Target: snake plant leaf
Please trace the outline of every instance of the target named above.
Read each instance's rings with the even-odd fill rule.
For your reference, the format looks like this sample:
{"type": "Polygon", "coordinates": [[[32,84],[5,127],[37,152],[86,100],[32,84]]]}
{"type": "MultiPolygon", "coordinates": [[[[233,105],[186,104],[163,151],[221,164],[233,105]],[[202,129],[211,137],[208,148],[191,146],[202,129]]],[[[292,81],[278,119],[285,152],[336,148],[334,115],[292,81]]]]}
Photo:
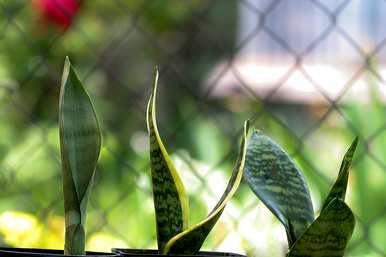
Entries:
{"type": "Polygon", "coordinates": [[[70,63],[69,59],[66,58],[61,82],[61,86],[59,106],[59,124],[60,144],[62,167],[66,231],[65,236],[65,253],[75,255],[84,254],[85,233],[84,228],[86,216],[86,209],[89,193],[91,188],[96,166],[100,151],[101,143],[101,136],[100,129],[92,103],[82,84],[70,63]]]}
{"type": "Polygon", "coordinates": [[[165,148],[158,131],[156,119],[156,97],[158,78],[158,71],[156,69],[153,90],[148,103],[147,112],[147,124],[150,141],[150,153],[151,171],[153,192],[157,231],[157,235],[158,247],[160,251],[164,248],[166,243],[174,236],[181,232],[187,227],[188,219],[188,201],[184,186],[165,148]]]}
{"type": "Polygon", "coordinates": [[[167,243],[163,252],[165,254],[195,254],[199,251],[207,236],[214,226],[221,215],[227,203],[232,197],[236,191],[240,183],[242,177],[245,160],[246,148],[246,139],[249,127],[249,122],[245,121],[244,128],[240,146],[239,154],[230,179],[226,188],[222,196],[211,212],[209,214],[204,220],[179,234],[175,236],[167,243]]]}
{"type": "Polygon", "coordinates": [[[308,187],[301,173],[294,163],[282,148],[267,136],[258,131],[254,131],[248,143],[246,157],[244,172],[244,177],[252,190],[280,221],[284,226],[286,230],[288,243],[291,246],[314,220],[313,208],[308,187]]]}
{"type": "Polygon", "coordinates": [[[349,171],[354,154],[358,143],[358,137],[356,137],[347,151],[343,159],[341,164],[340,169],[337,180],[336,181],[332,187],[323,205],[322,209],[324,209],[329,203],[332,199],[337,198],[338,198],[344,201],[346,192],[349,174],[349,171]]]}
{"type": "Polygon", "coordinates": [[[295,243],[290,250],[288,257],[343,257],[347,244],[351,237],[355,226],[355,218],[351,210],[344,202],[344,201],[338,198],[334,198],[322,211],[320,215],[305,232],[295,243]]]}

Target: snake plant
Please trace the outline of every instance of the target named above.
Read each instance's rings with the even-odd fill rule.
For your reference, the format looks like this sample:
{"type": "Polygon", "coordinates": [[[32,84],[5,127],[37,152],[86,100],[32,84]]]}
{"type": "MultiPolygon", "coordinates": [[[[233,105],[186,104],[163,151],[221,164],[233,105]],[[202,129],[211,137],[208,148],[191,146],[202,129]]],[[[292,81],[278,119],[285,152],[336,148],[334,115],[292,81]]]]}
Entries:
{"type": "Polygon", "coordinates": [[[97,118],[92,104],[90,99],[72,66],[68,58],[66,58],[61,83],[59,106],[59,128],[63,183],[65,218],[65,254],[76,255],[83,255],[85,247],[85,236],[86,210],[88,198],[91,188],[100,151],[101,143],[101,134],[97,118]]]}
{"type": "Polygon", "coordinates": [[[288,257],[342,257],[355,226],[355,219],[353,213],[344,201],[348,182],[349,170],[358,141],[357,137],[351,144],[343,159],[337,179],[323,204],[319,215],[315,220],[312,202],[308,187],[299,169],[284,150],[269,137],[258,131],[254,131],[248,141],[244,172],[246,180],[252,190],[279,220],[285,228],[289,247],[288,257]]]}
{"type": "Polygon", "coordinates": [[[158,249],[160,253],[167,254],[196,254],[200,249],[206,238],[224,210],[226,204],[234,194],[238,187],[242,177],[246,153],[246,139],[248,131],[248,120],[244,125],[238,157],[231,176],[225,191],[220,199],[208,216],[199,223],[192,226],[188,226],[189,215],[188,200],[187,195],[180,177],[176,169],[171,160],[158,132],[156,116],[156,98],[158,78],[158,72],[156,69],[152,93],[148,102],[147,115],[147,124],[150,141],[150,154],[152,185],[156,220],[158,249]]]}

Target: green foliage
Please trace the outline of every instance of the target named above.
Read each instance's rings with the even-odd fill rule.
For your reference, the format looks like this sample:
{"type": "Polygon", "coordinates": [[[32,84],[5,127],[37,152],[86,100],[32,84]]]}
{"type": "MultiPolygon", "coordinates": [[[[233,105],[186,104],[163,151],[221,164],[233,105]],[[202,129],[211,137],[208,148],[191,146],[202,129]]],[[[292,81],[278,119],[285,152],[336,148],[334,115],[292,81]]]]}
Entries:
{"type": "Polygon", "coordinates": [[[181,180],[163,144],[159,134],[156,122],[156,95],[158,76],[158,71],[156,71],[152,95],[150,97],[147,110],[147,122],[150,140],[150,152],[151,170],[153,189],[154,204],[156,216],[158,245],[159,249],[164,249],[165,245],[172,237],[181,232],[187,227],[188,217],[188,202],[185,190],[181,180]]]}
{"type": "Polygon", "coordinates": [[[341,257],[343,256],[348,242],[351,236],[355,226],[355,218],[351,210],[344,202],[344,201],[338,198],[334,198],[322,211],[320,215],[296,242],[290,250],[288,257],[341,257]]]}
{"type": "MultiPolygon", "coordinates": [[[[180,99],[172,102],[165,101],[162,110],[169,115],[161,118],[173,130],[177,124],[183,124],[172,144],[180,146],[172,151],[173,160],[179,159],[186,148],[189,160],[199,165],[219,164],[233,145],[234,139],[231,135],[236,131],[244,118],[232,115],[220,104],[215,112],[211,110],[191,120],[186,127],[183,122],[187,114],[198,107],[191,96],[200,94],[202,81],[208,71],[224,54],[220,51],[213,51],[215,40],[203,40],[209,31],[227,29],[229,33],[220,37],[223,45],[230,49],[233,45],[237,10],[235,1],[222,1],[212,4],[207,1],[197,0],[187,2],[158,0],[118,1],[83,1],[81,9],[71,28],[64,34],[42,28],[38,18],[32,7],[32,1],[16,0],[12,1],[0,1],[0,112],[0,179],[2,202],[1,209],[28,213],[43,221],[48,221],[40,212],[62,218],[62,205],[61,178],[58,174],[60,168],[57,120],[58,106],[57,74],[62,73],[63,57],[71,51],[71,60],[76,66],[77,73],[85,84],[88,92],[93,98],[93,103],[98,111],[98,117],[106,132],[103,136],[103,146],[98,163],[97,187],[93,187],[92,196],[94,204],[88,207],[87,230],[88,249],[94,248],[91,238],[99,232],[124,241],[127,247],[141,248],[156,247],[155,220],[150,199],[151,183],[142,171],[147,169],[149,164],[146,142],[146,129],[142,112],[148,97],[143,86],[155,60],[162,65],[171,61],[169,55],[187,43],[188,51],[179,52],[178,69],[193,85],[188,92],[181,87],[181,80],[173,78],[168,71],[168,86],[161,91],[171,99],[180,99]],[[229,116],[229,126],[224,130],[212,121],[225,114],[229,116]],[[206,30],[196,31],[198,17],[206,18],[206,30]],[[130,30],[129,37],[122,37],[130,30]]],[[[208,207],[203,196],[211,194],[212,189],[205,186],[197,194],[194,187],[189,188],[189,205],[195,212],[189,216],[192,225],[207,215],[208,207]]],[[[231,171],[233,163],[227,158],[211,172],[213,176],[225,176],[224,171],[231,171]]],[[[33,246],[45,248],[58,248],[62,243],[61,237],[54,237],[56,244],[47,244],[43,241],[35,240],[33,246]]],[[[218,237],[214,230],[208,237],[218,237]]],[[[52,229],[44,222],[47,229],[52,229]]]]}
{"type": "Polygon", "coordinates": [[[274,214],[282,223],[286,229],[288,242],[290,250],[288,256],[293,257],[307,256],[312,257],[342,257],[355,226],[355,219],[350,209],[344,202],[350,166],[358,141],[358,137],[354,140],[343,159],[338,177],[326,199],[319,217],[314,221],[314,216],[308,188],[300,172],[287,154],[271,139],[260,132],[255,131],[248,143],[245,167],[245,177],[251,189],[274,214]]]}
{"type": "Polygon", "coordinates": [[[238,158],[235,165],[227,187],[221,198],[214,208],[204,220],[186,230],[187,222],[188,205],[185,190],[176,170],[172,163],[159,135],[156,122],[156,97],[158,78],[158,71],[156,71],[153,91],[150,97],[147,112],[147,121],[150,140],[150,155],[154,203],[156,215],[158,247],[159,251],[165,254],[196,254],[203,244],[206,238],[221,215],[227,203],[232,197],[236,191],[240,183],[242,177],[245,160],[246,150],[246,139],[249,127],[249,121],[245,122],[238,158]]]}
{"type": "Polygon", "coordinates": [[[323,205],[322,210],[334,199],[337,198],[342,200],[343,202],[345,199],[345,197],[347,186],[349,174],[349,170],[358,142],[358,137],[356,137],[347,151],[342,161],[337,180],[331,189],[323,205]]]}
{"type": "MultiPolygon", "coordinates": [[[[350,137],[349,133],[353,131],[360,134],[363,139],[363,144],[358,145],[357,154],[358,157],[355,162],[355,177],[352,181],[355,186],[355,191],[352,192],[352,200],[353,204],[352,208],[356,215],[364,225],[356,227],[354,233],[350,250],[350,255],[355,256],[377,256],[386,252],[386,247],[384,233],[386,221],[385,210],[386,205],[385,198],[386,193],[385,180],[386,132],[385,128],[386,106],[382,97],[384,85],[380,83],[377,76],[371,72],[365,72],[366,85],[370,91],[370,95],[368,101],[360,102],[349,102],[342,106],[342,110],[345,114],[348,122],[353,125],[348,134],[346,127],[342,135],[346,140],[350,137]],[[360,240],[364,235],[368,235],[369,241],[360,240]],[[374,248],[380,249],[378,253],[374,248]]],[[[380,67],[374,66],[373,69],[376,70],[380,67]]]]}
{"type": "Polygon", "coordinates": [[[207,236],[221,215],[224,209],[226,204],[232,197],[236,191],[240,183],[242,176],[245,162],[246,146],[246,139],[249,127],[249,123],[248,121],[244,123],[243,137],[242,136],[238,158],[235,165],[227,187],[218,203],[204,220],[172,238],[167,244],[164,250],[165,253],[184,254],[194,254],[198,252],[207,236]]]}
{"type": "Polygon", "coordinates": [[[59,120],[60,142],[62,165],[63,185],[65,212],[65,224],[66,228],[65,237],[65,253],[75,255],[84,254],[85,242],[85,232],[86,210],[88,198],[90,192],[101,145],[101,135],[99,125],[90,99],[70,63],[66,57],[61,84],[61,88],[59,108],[59,120]]]}
{"type": "Polygon", "coordinates": [[[248,148],[245,169],[245,178],[252,190],[266,205],[275,215],[285,227],[289,244],[291,246],[314,220],[314,214],[309,190],[302,175],[294,163],[282,148],[268,137],[257,131],[254,131],[248,143],[248,148]]]}

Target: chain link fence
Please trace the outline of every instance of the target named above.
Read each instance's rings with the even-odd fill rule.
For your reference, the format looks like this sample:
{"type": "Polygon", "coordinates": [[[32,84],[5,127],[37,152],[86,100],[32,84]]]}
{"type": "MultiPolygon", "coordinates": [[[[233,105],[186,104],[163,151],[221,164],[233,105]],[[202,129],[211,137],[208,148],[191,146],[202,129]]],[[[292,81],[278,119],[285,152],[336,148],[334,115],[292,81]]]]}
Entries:
{"type": "MultiPolygon", "coordinates": [[[[87,231],[89,249],[104,250],[113,247],[156,248],[148,159],[145,116],[146,102],[150,92],[153,66],[158,65],[160,72],[158,120],[161,134],[181,173],[189,192],[193,223],[203,218],[221,195],[235,159],[243,120],[249,118],[253,125],[271,136],[290,152],[304,172],[317,210],[336,176],[343,153],[355,135],[360,136],[360,145],[354,161],[347,201],[356,214],[357,225],[346,256],[386,256],[386,163],[384,159],[386,139],[385,76],[386,32],[383,28],[386,1],[343,0],[337,1],[298,0],[180,1],[143,0],[83,1],[78,13],[68,30],[56,29],[41,17],[37,1],[17,0],[0,0],[0,201],[0,229],[3,243],[17,246],[61,248],[63,240],[63,218],[57,124],[58,83],[65,55],[70,56],[93,99],[104,130],[102,151],[90,204],[87,231]]],[[[247,253],[251,256],[284,256],[286,247],[284,231],[275,219],[243,184],[206,244],[205,248],[247,253]]],[[[60,7],[62,1],[52,0],[60,7]]]]}

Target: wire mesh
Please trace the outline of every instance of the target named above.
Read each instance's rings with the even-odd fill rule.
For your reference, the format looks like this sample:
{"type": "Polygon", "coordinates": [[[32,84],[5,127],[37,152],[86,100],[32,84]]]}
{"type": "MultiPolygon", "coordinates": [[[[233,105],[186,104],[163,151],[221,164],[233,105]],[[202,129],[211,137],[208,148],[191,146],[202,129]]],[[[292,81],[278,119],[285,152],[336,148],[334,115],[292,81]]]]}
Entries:
{"type": "MultiPolygon", "coordinates": [[[[355,135],[360,135],[361,145],[354,162],[348,200],[356,214],[357,226],[346,256],[386,256],[385,237],[386,219],[384,141],[386,137],[385,107],[383,97],[385,84],[383,63],[386,34],[380,33],[386,6],[386,1],[319,1],[315,0],[215,1],[190,1],[185,3],[160,1],[83,1],[78,15],[67,31],[53,30],[36,18],[39,14],[34,8],[34,1],[12,1],[0,0],[0,130],[3,138],[0,142],[0,169],[1,197],[4,203],[0,208],[0,222],[5,243],[24,242],[25,246],[60,247],[63,220],[59,153],[56,119],[60,70],[65,55],[70,55],[94,101],[104,129],[104,143],[91,202],[87,227],[88,237],[110,243],[114,246],[155,247],[155,236],[147,158],[145,113],[146,101],[150,91],[152,69],[156,63],[160,70],[159,120],[161,133],[177,164],[182,170],[190,195],[194,222],[203,217],[221,190],[214,183],[225,180],[235,158],[242,120],[249,118],[255,126],[267,132],[287,149],[304,171],[318,208],[337,172],[344,149],[355,135]],[[28,214],[37,219],[42,236],[36,243],[26,240],[27,236],[10,239],[5,224],[11,225],[9,218],[12,212],[28,214]],[[336,79],[336,73],[341,69],[349,70],[336,79]]],[[[271,215],[268,219],[275,231],[257,226],[267,212],[243,185],[234,203],[225,214],[225,222],[217,226],[206,247],[239,251],[258,256],[283,256],[285,247],[282,236],[276,240],[278,224],[271,215]],[[264,232],[244,232],[246,224],[264,232]],[[226,246],[234,237],[241,244],[226,246]],[[279,247],[278,253],[262,249],[279,247]]]]}

